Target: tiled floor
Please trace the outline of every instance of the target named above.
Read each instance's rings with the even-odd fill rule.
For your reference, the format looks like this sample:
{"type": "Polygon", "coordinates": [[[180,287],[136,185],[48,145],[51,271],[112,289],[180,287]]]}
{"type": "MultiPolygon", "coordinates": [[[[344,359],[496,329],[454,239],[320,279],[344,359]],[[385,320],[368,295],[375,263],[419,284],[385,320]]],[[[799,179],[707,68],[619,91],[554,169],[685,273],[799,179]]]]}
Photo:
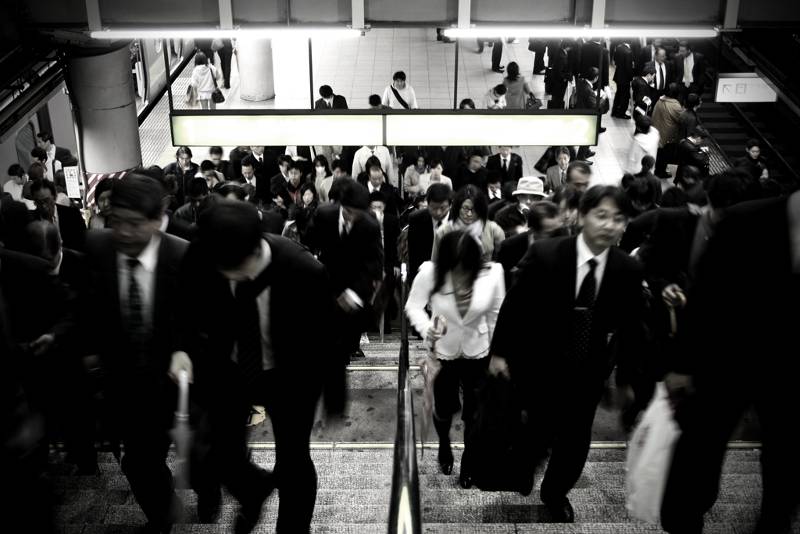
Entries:
{"type": "MultiPolygon", "coordinates": [[[[346,97],[351,108],[366,108],[369,94],[381,94],[390,81],[393,71],[402,70],[407,74],[408,83],[414,87],[420,108],[452,109],[454,99],[455,55],[456,44],[437,41],[433,29],[397,28],[393,29],[372,29],[366,36],[347,40],[313,42],[313,77],[315,86],[330,84],[336,93],[346,97]]],[[[593,161],[594,183],[618,183],[631,141],[633,122],[610,118],[607,114],[602,120],[608,131],[601,135],[593,161]]],[[[489,89],[502,81],[503,75],[491,71],[491,48],[487,47],[482,54],[477,54],[474,40],[459,43],[458,93],[456,99],[471,98],[478,103],[489,89]]],[[[167,98],[163,98],[140,128],[143,163],[165,165],[174,159],[175,148],[170,141],[167,98]]],[[[542,75],[531,78],[533,54],[527,50],[527,41],[504,44],[502,65],[515,61],[539,98],[544,96],[542,75]]],[[[225,90],[226,100],[219,109],[274,109],[274,99],[261,102],[247,102],[239,98],[239,76],[234,59],[232,67],[231,90],[225,90]]],[[[533,168],[546,147],[526,146],[513,149],[523,157],[525,175],[540,175],[533,168]]],[[[191,62],[173,86],[175,108],[186,109],[183,100],[192,66],[191,62]]],[[[208,147],[192,147],[196,163],[206,159],[208,147]]]]}

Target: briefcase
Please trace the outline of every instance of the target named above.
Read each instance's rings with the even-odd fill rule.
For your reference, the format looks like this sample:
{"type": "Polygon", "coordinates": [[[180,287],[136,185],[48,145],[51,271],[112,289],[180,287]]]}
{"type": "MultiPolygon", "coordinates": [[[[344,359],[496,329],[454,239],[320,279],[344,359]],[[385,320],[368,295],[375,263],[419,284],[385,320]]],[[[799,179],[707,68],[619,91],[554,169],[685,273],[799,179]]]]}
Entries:
{"type": "Polygon", "coordinates": [[[530,447],[526,447],[526,427],[521,418],[521,410],[515,402],[511,383],[506,379],[489,377],[479,392],[478,408],[472,431],[472,439],[469,439],[470,470],[473,484],[485,491],[515,491],[527,496],[532,491],[535,462],[530,447]]]}

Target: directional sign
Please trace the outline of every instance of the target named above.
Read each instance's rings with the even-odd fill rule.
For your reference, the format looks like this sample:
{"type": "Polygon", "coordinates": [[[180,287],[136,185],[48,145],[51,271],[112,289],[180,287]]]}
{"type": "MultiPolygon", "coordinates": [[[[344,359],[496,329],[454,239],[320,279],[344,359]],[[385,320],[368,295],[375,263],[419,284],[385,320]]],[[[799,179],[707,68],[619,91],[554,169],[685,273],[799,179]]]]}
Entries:
{"type": "Polygon", "coordinates": [[[769,86],[765,80],[756,73],[721,73],[718,78],[716,94],[716,102],[723,103],[744,103],[777,102],[777,92],[769,86]]]}
{"type": "Polygon", "coordinates": [[[63,168],[67,191],[67,196],[70,198],[81,198],[80,189],[79,171],[77,166],[69,166],[63,168]]]}

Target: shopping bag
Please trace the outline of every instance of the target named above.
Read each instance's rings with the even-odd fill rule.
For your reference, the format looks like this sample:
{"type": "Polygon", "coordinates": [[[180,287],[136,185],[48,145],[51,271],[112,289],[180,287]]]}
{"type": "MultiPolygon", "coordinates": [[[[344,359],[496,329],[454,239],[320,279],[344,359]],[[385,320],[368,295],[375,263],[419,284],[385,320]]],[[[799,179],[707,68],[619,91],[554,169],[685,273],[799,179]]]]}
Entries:
{"type": "Polygon", "coordinates": [[[659,524],[662,499],[670,469],[674,449],[680,434],[680,430],[674,419],[663,382],[658,382],[654,397],[636,428],[629,443],[626,464],[626,490],[627,496],[626,507],[631,516],[641,520],[659,524]]]}

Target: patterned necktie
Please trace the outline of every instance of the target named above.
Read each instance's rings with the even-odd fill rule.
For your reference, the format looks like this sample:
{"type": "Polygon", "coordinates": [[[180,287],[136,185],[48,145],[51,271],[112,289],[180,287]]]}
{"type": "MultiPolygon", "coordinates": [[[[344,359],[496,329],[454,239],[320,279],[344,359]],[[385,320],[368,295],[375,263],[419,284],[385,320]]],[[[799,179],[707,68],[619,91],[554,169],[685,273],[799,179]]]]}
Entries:
{"type": "Polygon", "coordinates": [[[128,270],[127,318],[127,328],[130,345],[136,359],[136,363],[140,365],[144,364],[146,360],[146,343],[147,335],[143,315],[143,304],[141,291],[135,276],[135,272],[140,263],[137,258],[127,258],[126,262],[128,270]]]}
{"type": "Polygon", "coordinates": [[[257,303],[258,291],[254,281],[243,281],[237,283],[235,293],[235,332],[237,347],[237,361],[247,384],[252,384],[263,369],[262,352],[262,346],[259,311],[257,303]]]}
{"type": "Polygon", "coordinates": [[[591,330],[593,309],[595,301],[596,285],[595,272],[597,261],[593,258],[588,261],[589,271],[584,278],[580,287],[575,303],[573,314],[573,332],[571,346],[571,351],[573,359],[579,363],[585,361],[589,355],[589,350],[591,338],[591,330]]]}

